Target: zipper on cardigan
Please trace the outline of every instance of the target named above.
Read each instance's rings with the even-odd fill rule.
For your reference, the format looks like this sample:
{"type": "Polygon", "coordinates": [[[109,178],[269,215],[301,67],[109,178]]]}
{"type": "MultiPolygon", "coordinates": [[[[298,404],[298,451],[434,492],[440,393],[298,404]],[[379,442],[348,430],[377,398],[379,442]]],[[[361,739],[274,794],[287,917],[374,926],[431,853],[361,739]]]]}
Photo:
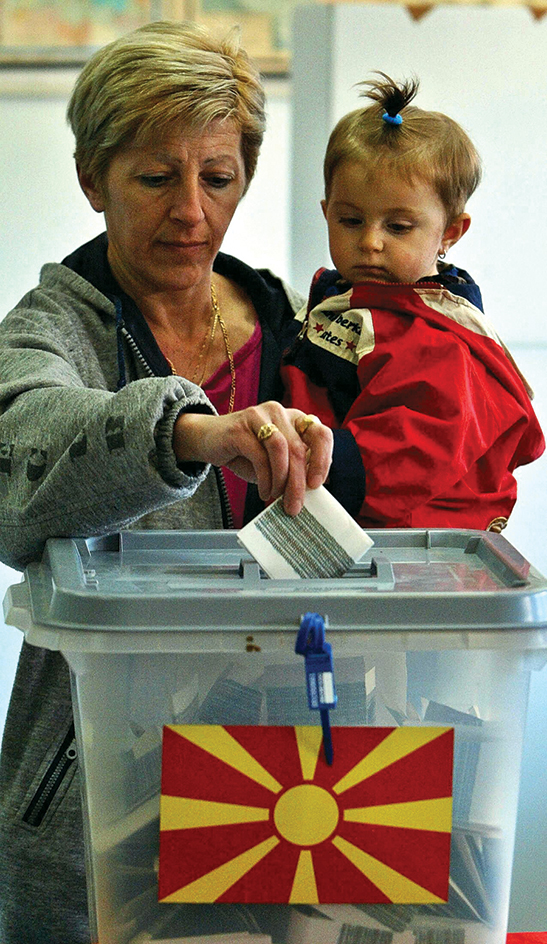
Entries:
{"type": "Polygon", "coordinates": [[[233,529],[234,525],[233,514],[229,500],[227,488],[224,476],[220,467],[213,466],[216,476],[219,493],[224,529],[233,529]]]}
{"type": "Polygon", "coordinates": [[[77,751],[75,737],[74,724],[72,724],[64,740],[48,768],[23,816],[23,821],[32,826],[36,827],[40,826],[54,799],[64,779],[71,768],[77,757],[77,751]]]}
{"type": "MultiPolygon", "coordinates": [[[[224,529],[233,529],[234,525],[232,511],[225,482],[224,477],[220,468],[214,466],[219,493],[224,529]]],[[[137,343],[125,326],[122,326],[121,332],[132,351],[150,377],[156,376],[139,347],[137,343]]]]}
{"type": "Polygon", "coordinates": [[[138,360],[148,375],[151,377],[156,376],[142,353],[136,342],[126,327],[124,325],[121,329],[121,333],[131,349],[134,355],[138,360]]]}

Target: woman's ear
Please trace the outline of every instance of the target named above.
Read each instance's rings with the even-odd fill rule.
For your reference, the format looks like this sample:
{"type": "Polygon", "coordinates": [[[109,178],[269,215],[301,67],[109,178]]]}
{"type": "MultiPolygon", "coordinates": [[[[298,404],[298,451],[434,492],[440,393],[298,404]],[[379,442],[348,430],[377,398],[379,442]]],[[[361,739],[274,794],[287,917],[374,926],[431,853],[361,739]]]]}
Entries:
{"type": "Polygon", "coordinates": [[[444,254],[454,245],[459,241],[469,228],[471,223],[471,218],[469,214],[464,212],[454,219],[447,227],[442,237],[441,250],[444,254]]]}
{"type": "Polygon", "coordinates": [[[105,208],[102,187],[97,186],[94,182],[92,177],[87,173],[83,171],[81,167],[78,165],[76,166],[78,178],[81,188],[88,200],[92,208],[98,213],[103,212],[105,208]]]}

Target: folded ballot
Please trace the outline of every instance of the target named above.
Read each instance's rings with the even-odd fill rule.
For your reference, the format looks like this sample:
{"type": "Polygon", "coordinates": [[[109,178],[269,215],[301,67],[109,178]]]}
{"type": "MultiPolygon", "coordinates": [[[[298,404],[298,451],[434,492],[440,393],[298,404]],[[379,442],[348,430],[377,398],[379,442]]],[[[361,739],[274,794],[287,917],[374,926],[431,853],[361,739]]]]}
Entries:
{"type": "Polygon", "coordinates": [[[284,511],[282,497],[274,502],[238,532],[238,538],[271,578],[329,578],[342,576],[361,558],[374,542],[327,490],[322,487],[307,491],[303,508],[297,516],[290,516],[284,511]]]}

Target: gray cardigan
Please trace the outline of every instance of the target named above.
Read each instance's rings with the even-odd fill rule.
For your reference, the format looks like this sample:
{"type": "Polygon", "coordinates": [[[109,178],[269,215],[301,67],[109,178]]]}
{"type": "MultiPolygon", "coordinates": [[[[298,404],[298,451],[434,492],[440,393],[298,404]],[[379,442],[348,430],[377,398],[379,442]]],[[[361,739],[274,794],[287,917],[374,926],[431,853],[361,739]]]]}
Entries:
{"type": "MultiPolygon", "coordinates": [[[[48,263],[42,271],[40,285],[25,296],[0,324],[0,560],[19,569],[40,555],[48,536],[87,536],[131,527],[161,529],[221,529],[225,516],[217,474],[207,466],[178,467],[171,443],[173,426],[181,409],[214,410],[201,389],[180,377],[154,375],[159,350],[144,350],[120,317],[120,299],[105,293],[68,265],[48,263]],[[119,390],[120,355],[126,382],[119,390]]],[[[0,942],[9,944],[89,944],[79,776],[73,757],[73,724],[68,671],[60,654],[23,645],[5,729],[0,766],[0,942]],[[47,792],[52,770],[60,760],[63,773],[52,795],[47,792]]],[[[303,301],[268,272],[260,273],[221,253],[214,267],[242,285],[250,295],[261,320],[263,337],[260,401],[278,396],[279,333],[303,301]]],[[[104,235],[78,251],[80,261],[107,250],[104,235]]],[[[256,494],[250,489],[247,518],[259,509],[256,494]]]]}

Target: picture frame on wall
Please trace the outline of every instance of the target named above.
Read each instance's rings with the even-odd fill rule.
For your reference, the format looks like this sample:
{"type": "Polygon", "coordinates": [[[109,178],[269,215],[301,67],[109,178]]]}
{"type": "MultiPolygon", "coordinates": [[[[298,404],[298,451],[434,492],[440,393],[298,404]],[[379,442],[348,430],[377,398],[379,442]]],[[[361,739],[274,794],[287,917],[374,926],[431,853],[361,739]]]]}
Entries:
{"type": "Polygon", "coordinates": [[[192,21],[203,25],[218,35],[225,34],[235,27],[240,28],[243,45],[257,63],[262,73],[270,75],[282,75],[288,72],[290,55],[288,49],[290,3],[277,0],[0,0],[0,68],[75,67],[82,65],[93,51],[124,34],[154,20],[192,21]]]}

